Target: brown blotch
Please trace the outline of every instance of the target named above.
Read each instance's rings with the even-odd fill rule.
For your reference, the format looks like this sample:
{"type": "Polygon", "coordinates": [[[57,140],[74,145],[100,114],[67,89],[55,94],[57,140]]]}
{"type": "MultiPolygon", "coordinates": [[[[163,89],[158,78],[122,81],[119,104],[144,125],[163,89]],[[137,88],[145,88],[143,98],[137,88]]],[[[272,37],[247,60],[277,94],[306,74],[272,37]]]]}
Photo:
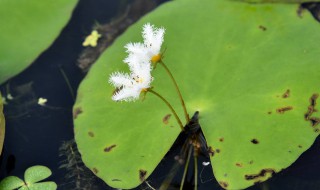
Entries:
{"type": "Polygon", "coordinates": [[[163,120],[163,123],[167,125],[169,122],[170,117],[171,119],[171,114],[168,114],[164,116],[162,122],[163,120]]]}
{"type": "Polygon", "coordinates": [[[282,114],[286,112],[287,111],[289,111],[293,109],[293,107],[291,106],[287,106],[285,107],[279,108],[275,111],[278,111],[276,112],[282,114]]]}
{"type": "Polygon", "coordinates": [[[98,173],[98,169],[94,168],[92,170],[96,175],[98,173]]]}
{"type": "Polygon", "coordinates": [[[145,177],[147,173],[147,171],[142,169],[140,169],[139,172],[139,178],[141,182],[145,181],[145,177]]]}
{"type": "Polygon", "coordinates": [[[207,150],[209,155],[209,156],[213,157],[215,152],[211,146],[209,146],[207,150]]]}
{"type": "Polygon", "coordinates": [[[243,164],[241,163],[236,163],[236,166],[239,167],[243,167],[243,164]]]}
{"type": "Polygon", "coordinates": [[[313,127],[317,126],[320,122],[320,119],[316,117],[312,117],[308,120],[310,120],[312,127],[313,127]]]}
{"type": "Polygon", "coordinates": [[[320,95],[316,93],[312,95],[310,99],[310,105],[314,107],[315,107],[317,103],[317,99],[319,96],[320,95]]]}
{"type": "Polygon", "coordinates": [[[216,149],[216,152],[219,153],[221,152],[220,149],[216,149]]]}
{"type": "Polygon", "coordinates": [[[225,141],[224,140],[223,136],[222,138],[219,138],[220,143],[221,142],[225,141]]]}
{"type": "Polygon", "coordinates": [[[78,107],[74,109],[73,112],[73,119],[76,119],[77,118],[79,114],[83,113],[83,111],[81,107],[78,107]]]}
{"type": "Polygon", "coordinates": [[[254,144],[258,144],[260,142],[256,139],[252,139],[251,142],[254,144]]]}
{"type": "Polygon", "coordinates": [[[94,137],[94,133],[91,131],[89,131],[88,134],[90,137],[94,137]]]}
{"type": "Polygon", "coordinates": [[[290,95],[290,89],[285,90],[287,91],[282,95],[282,98],[288,98],[290,95]]]}
{"type": "Polygon", "coordinates": [[[264,26],[263,25],[259,25],[259,29],[263,30],[261,31],[266,31],[268,29],[264,26]]]}
{"type": "Polygon", "coordinates": [[[269,169],[263,169],[259,172],[261,173],[255,174],[246,175],[244,176],[246,180],[255,180],[259,178],[267,176],[265,175],[269,173],[271,174],[271,176],[276,173],[274,169],[273,169],[267,168],[269,169]]]}
{"type": "Polygon", "coordinates": [[[105,152],[109,152],[114,148],[116,147],[116,144],[114,144],[110,146],[105,148],[104,150],[105,152]]]}
{"type": "Polygon", "coordinates": [[[228,183],[223,181],[220,181],[219,183],[223,188],[227,188],[228,187],[228,183]]]}

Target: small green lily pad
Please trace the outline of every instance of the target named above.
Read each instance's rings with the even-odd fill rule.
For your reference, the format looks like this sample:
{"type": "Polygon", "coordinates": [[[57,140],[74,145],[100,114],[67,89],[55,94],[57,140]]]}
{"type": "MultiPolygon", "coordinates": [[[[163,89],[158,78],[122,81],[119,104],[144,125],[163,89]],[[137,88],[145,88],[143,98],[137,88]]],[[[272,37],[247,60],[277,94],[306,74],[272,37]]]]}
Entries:
{"type": "Polygon", "coordinates": [[[24,181],[19,178],[15,176],[9,176],[5,178],[0,182],[0,189],[5,190],[13,190],[18,188],[24,185],[24,181]]]}
{"type": "MultiPolygon", "coordinates": [[[[313,109],[320,109],[317,102],[320,91],[319,47],[315,42],[320,41],[320,25],[308,14],[304,14],[302,18],[297,15],[298,4],[253,4],[224,0],[178,0],[165,4],[146,16],[133,26],[110,47],[92,68],[80,86],[74,112],[79,113],[75,120],[75,137],[84,162],[94,173],[112,187],[125,189],[135,187],[141,183],[149,176],[173,143],[180,131],[177,123],[172,116],[168,122],[162,120],[172,114],[164,103],[151,94],[147,94],[145,100],[132,103],[114,102],[110,99],[114,91],[113,87],[107,83],[108,77],[114,71],[127,71],[128,67],[122,61],[126,56],[123,46],[129,42],[142,41],[141,28],[147,22],[166,28],[165,43],[166,51],[164,61],[174,74],[184,97],[190,116],[196,111],[200,112],[200,123],[210,149],[211,161],[215,177],[222,187],[229,189],[242,189],[263,181],[290,165],[306,150],[310,147],[319,133],[320,127],[318,122],[320,114],[313,109]]],[[[160,65],[153,71],[154,81],[151,85],[170,102],[183,120],[184,116],[178,97],[169,78],[160,65]]]]}
{"type": "Polygon", "coordinates": [[[39,166],[33,166],[29,168],[25,171],[24,178],[26,183],[28,184],[32,184],[43,180],[49,177],[52,173],[50,169],[44,166],[43,166],[37,165],[39,166]]]}

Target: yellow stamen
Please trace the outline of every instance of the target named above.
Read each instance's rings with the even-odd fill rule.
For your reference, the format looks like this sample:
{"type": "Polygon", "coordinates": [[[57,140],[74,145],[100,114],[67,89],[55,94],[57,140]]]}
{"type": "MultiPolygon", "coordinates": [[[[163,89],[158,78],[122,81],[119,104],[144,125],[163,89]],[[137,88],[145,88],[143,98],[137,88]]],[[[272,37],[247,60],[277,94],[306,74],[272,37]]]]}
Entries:
{"type": "Polygon", "coordinates": [[[154,63],[156,63],[160,61],[161,59],[161,54],[156,54],[158,55],[154,55],[151,59],[151,62],[154,63]]]}

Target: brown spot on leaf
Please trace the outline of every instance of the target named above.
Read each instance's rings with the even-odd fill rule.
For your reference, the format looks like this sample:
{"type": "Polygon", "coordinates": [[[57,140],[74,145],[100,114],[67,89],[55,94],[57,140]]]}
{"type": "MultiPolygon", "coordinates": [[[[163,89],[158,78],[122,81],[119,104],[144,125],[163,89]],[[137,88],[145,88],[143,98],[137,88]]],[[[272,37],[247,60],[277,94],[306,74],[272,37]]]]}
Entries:
{"type": "Polygon", "coordinates": [[[213,157],[215,152],[211,146],[209,146],[207,151],[208,151],[209,156],[213,157]]]}
{"type": "Polygon", "coordinates": [[[218,139],[220,140],[218,141],[223,142],[224,140],[224,138],[222,137],[218,139]]]}
{"type": "Polygon", "coordinates": [[[275,170],[274,169],[266,168],[268,169],[263,169],[259,172],[261,173],[255,174],[245,175],[245,179],[248,180],[254,180],[258,179],[262,177],[265,177],[268,173],[272,175],[271,176],[276,173],[275,172],[275,170]]]}
{"type": "Polygon", "coordinates": [[[320,119],[316,117],[312,117],[309,119],[312,125],[312,127],[313,127],[317,126],[320,122],[320,119]]]}
{"type": "Polygon", "coordinates": [[[81,107],[76,107],[73,111],[73,119],[75,119],[79,116],[78,115],[82,113],[83,111],[81,107]]]}
{"type": "Polygon", "coordinates": [[[139,172],[139,178],[141,182],[145,181],[145,177],[147,173],[147,171],[142,169],[140,169],[139,172]]]}
{"type": "Polygon", "coordinates": [[[315,129],[314,132],[318,133],[319,131],[319,129],[315,129]]]}
{"type": "Polygon", "coordinates": [[[239,167],[243,167],[243,164],[241,163],[236,163],[236,166],[239,167]]]}
{"type": "Polygon", "coordinates": [[[94,137],[94,133],[91,131],[89,131],[88,134],[90,137],[94,137]]]}
{"type": "Polygon", "coordinates": [[[227,188],[228,187],[228,183],[223,181],[219,181],[219,183],[223,188],[227,188]]]}
{"type": "Polygon", "coordinates": [[[250,165],[253,164],[253,160],[252,159],[249,163],[250,165]]]}
{"type": "Polygon", "coordinates": [[[219,153],[221,152],[220,149],[216,149],[216,152],[219,153]]]}
{"type": "Polygon", "coordinates": [[[164,116],[162,122],[163,120],[163,123],[167,125],[169,122],[170,117],[171,119],[171,114],[168,114],[164,116]]]}
{"type": "Polygon", "coordinates": [[[302,148],[302,145],[298,145],[299,148],[302,148]]]}
{"type": "Polygon", "coordinates": [[[285,90],[287,91],[282,95],[282,98],[288,98],[290,95],[290,89],[285,90]]]}
{"type": "Polygon", "coordinates": [[[105,152],[109,152],[114,148],[116,147],[116,144],[114,144],[110,146],[105,148],[104,150],[105,152]]]}
{"type": "Polygon", "coordinates": [[[92,170],[96,175],[98,173],[98,169],[94,168],[92,170]]]}
{"type": "Polygon", "coordinates": [[[264,26],[263,25],[259,25],[259,29],[263,30],[261,31],[266,31],[268,29],[264,26]]]}
{"type": "Polygon", "coordinates": [[[289,111],[293,109],[293,107],[291,106],[287,106],[285,107],[279,108],[275,111],[278,111],[276,112],[282,114],[286,112],[287,111],[289,111]]]}
{"type": "Polygon", "coordinates": [[[256,139],[252,139],[251,142],[254,144],[258,144],[260,142],[256,139]]]}
{"type": "Polygon", "coordinates": [[[271,114],[273,113],[270,111],[266,113],[271,114]]]}

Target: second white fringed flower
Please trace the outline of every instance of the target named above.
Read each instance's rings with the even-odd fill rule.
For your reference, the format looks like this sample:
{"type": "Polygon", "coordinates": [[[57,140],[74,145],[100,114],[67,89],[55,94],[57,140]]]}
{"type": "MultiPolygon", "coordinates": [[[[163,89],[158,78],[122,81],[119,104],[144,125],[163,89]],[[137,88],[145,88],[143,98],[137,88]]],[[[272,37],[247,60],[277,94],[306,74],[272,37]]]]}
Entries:
{"type": "Polygon", "coordinates": [[[117,90],[112,97],[112,100],[117,101],[133,101],[139,99],[140,95],[141,92],[146,91],[149,87],[150,89],[150,83],[151,83],[153,79],[151,75],[150,68],[150,66],[144,66],[146,67],[142,67],[134,73],[129,74],[117,72],[112,74],[109,80],[109,82],[117,88],[117,90]]]}

